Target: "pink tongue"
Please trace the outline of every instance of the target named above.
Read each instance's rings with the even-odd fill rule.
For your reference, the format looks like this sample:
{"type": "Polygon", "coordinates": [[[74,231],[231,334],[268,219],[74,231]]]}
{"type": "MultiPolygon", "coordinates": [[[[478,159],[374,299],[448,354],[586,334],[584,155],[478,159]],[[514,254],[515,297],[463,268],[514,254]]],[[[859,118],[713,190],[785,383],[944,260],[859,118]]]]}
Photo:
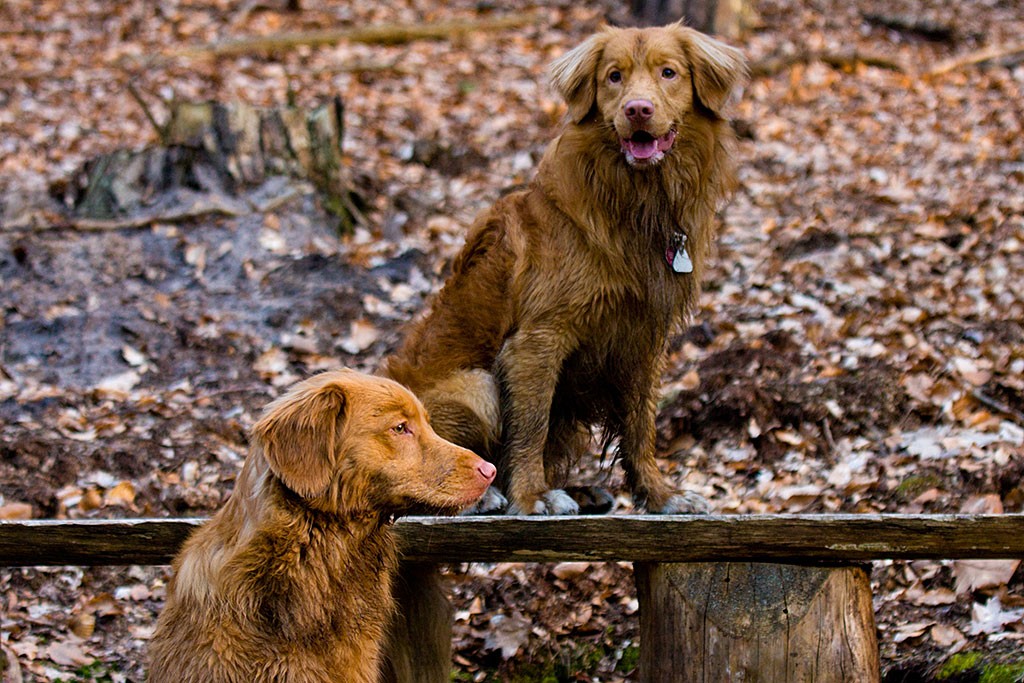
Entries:
{"type": "Polygon", "coordinates": [[[658,149],[658,142],[655,138],[650,140],[641,142],[630,140],[625,141],[626,147],[635,159],[649,159],[657,153],[658,149]]]}

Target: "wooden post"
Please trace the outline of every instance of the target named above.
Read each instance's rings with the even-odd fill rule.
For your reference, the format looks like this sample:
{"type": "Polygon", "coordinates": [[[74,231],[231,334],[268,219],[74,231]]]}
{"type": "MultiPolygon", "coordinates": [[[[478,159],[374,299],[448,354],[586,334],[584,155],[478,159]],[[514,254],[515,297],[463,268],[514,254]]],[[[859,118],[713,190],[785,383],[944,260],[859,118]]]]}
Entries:
{"type": "Polygon", "coordinates": [[[451,679],[452,663],[451,644],[453,621],[453,609],[441,584],[441,578],[437,565],[402,561],[393,585],[396,608],[385,649],[380,678],[381,683],[448,683],[451,679]]]}
{"type": "Polygon", "coordinates": [[[876,683],[881,679],[869,575],[860,566],[818,567],[753,563],[636,563],[634,567],[640,605],[640,644],[639,681],[646,683],[715,683],[739,681],[763,683],[876,683]]]}

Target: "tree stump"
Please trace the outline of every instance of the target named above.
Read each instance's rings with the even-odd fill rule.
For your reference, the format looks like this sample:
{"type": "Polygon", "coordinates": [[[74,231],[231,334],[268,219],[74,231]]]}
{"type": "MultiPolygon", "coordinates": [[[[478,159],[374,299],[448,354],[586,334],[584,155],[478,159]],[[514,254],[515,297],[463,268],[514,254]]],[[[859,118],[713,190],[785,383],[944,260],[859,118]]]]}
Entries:
{"type": "Polygon", "coordinates": [[[246,188],[255,188],[274,176],[309,180],[319,191],[325,209],[338,218],[340,232],[350,232],[361,217],[360,199],[352,188],[352,182],[342,161],[343,105],[339,97],[328,104],[308,110],[291,107],[259,108],[242,103],[178,102],[173,105],[169,122],[159,127],[160,144],[140,150],[120,149],[88,161],[72,181],[69,196],[76,218],[114,220],[154,211],[153,206],[160,206],[164,215],[176,213],[171,205],[176,201],[194,201],[196,196],[219,199],[221,204],[239,210],[245,203],[232,200],[246,188]]]}
{"type": "Polygon", "coordinates": [[[717,683],[739,681],[765,683],[872,683],[880,680],[879,658],[870,585],[867,573],[861,567],[816,567],[752,563],[636,563],[634,568],[640,604],[640,642],[639,681],[646,683],[717,683]]]}
{"type": "Polygon", "coordinates": [[[646,26],[660,25],[683,19],[688,26],[709,34],[714,34],[731,39],[737,39],[747,30],[761,23],[751,0],[630,0],[629,7],[632,18],[639,24],[646,26]]]}

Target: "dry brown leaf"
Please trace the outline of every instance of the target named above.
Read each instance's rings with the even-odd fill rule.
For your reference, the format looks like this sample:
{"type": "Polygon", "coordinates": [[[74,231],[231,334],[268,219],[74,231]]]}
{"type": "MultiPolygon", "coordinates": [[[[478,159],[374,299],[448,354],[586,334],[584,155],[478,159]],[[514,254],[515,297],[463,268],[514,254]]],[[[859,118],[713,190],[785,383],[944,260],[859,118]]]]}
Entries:
{"type": "Polygon", "coordinates": [[[966,643],[966,638],[961,631],[954,626],[940,623],[933,626],[929,633],[933,641],[941,648],[951,648],[956,645],[961,645],[966,643]]]}
{"type": "Polygon", "coordinates": [[[960,594],[997,587],[1008,583],[1020,564],[1020,560],[956,560],[953,566],[953,572],[956,582],[956,592],[960,594]]]}
{"type": "Polygon", "coordinates": [[[904,598],[916,605],[932,606],[953,604],[956,600],[956,593],[950,589],[944,588],[939,588],[931,590],[923,590],[920,585],[915,585],[908,589],[904,594],[904,598]]]}
{"type": "Polygon", "coordinates": [[[103,506],[103,498],[97,489],[90,489],[81,495],[77,506],[82,510],[86,512],[97,509],[103,506]]]}
{"type": "Polygon", "coordinates": [[[680,389],[687,391],[691,391],[695,390],[699,387],[701,382],[699,374],[696,370],[690,370],[683,375],[678,385],[680,389]]]}
{"type": "Polygon", "coordinates": [[[0,519],[7,520],[25,520],[32,519],[33,515],[33,508],[30,504],[18,502],[13,502],[0,506],[0,519]]]}
{"type": "Polygon", "coordinates": [[[129,370],[119,374],[107,377],[102,380],[96,385],[95,390],[99,396],[116,400],[125,400],[129,397],[131,390],[135,388],[142,379],[137,372],[133,370],[129,370]]]}
{"type": "Polygon", "coordinates": [[[897,628],[893,637],[894,642],[899,643],[909,639],[917,638],[922,636],[936,623],[933,621],[918,621],[911,623],[902,625],[897,628]]]}
{"type": "Polygon", "coordinates": [[[503,659],[509,659],[514,656],[528,640],[532,625],[517,612],[510,616],[499,614],[490,619],[488,632],[485,638],[484,647],[488,650],[500,650],[503,659]]]}
{"type": "Polygon", "coordinates": [[[350,328],[350,334],[339,342],[339,346],[346,352],[350,354],[358,354],[370,347],[379,338],[380,333],[377,327],[372,323],[363,319],[352,321],[350,328]]]}
{"type": "Polygon", "coordinates": [[[995,633],[1004,631],[1008,625],[1020,623],[1024,617],[1024,609],[1004,609],[998,596],[994,596],[984,603],[976,603],[972,606],[971,623],[969,632],[973,635],[995,633]]]}
{"type": "Polygon", "coordinates": [[[86,653],[81,645],[68,642],[55,642],[46,647],[45,653],[45,657],[57,664],[64,666],[75,667],[83,666],[92,662],[95,658],[86,653]]]}
{"type": "Polygon", "coordinates": [[[85,603],[84,609],[99,616],[115,616],[123,614],[123,609],[111,593],[105,592],[93,597],[85,603]]]}
{"type": "Polygon", "coordinates": [[[77,637],[85,640],[92,636],[95,630],[96,618],[94,614],[90,612],[81,612],[71,617],[69,621],[69,628],[77,637]]]}
{"type": "Polygon", "coordinates": [[[136,493],[134,486],[129,481],[122,481],[106,492],[104,504],[109,505],[125,507],[129,507],[133,505],[135,499],[136,493]]]}
{"type": "Polygon", "coordinates": [[[568,580],[573,579],[585,573],[589,570],[591,563],[587,562],[563,562],[555,565],[550,571],[556,578],[563,580],[568,580]]]}
{"type": "Polygon", "coordinates": [[[277,347],[272,347],[261,354],[252,367],[264,377],[270,377],[282,374],[288,369],[288,361],[287,354],[281,349],[277,347]]]}

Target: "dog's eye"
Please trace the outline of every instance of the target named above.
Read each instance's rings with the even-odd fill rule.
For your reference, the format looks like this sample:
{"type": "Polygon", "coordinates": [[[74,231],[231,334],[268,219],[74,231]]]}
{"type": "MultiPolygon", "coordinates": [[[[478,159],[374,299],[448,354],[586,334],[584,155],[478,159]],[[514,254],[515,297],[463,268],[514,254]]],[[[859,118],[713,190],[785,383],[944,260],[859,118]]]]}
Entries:
{"type": "Polygon", "coordinates": [[[402,422],[392,428],[392,431],[397,434],[401,435],[406,434],[410,434],[411,431],[407,422],[402,422]]]}
{"type": "Polygon", "coordinates": [[[677,76],[677,72],[673,69],[668,67],[662,69],[661,75],[664,79],[668,80],[672,80],[677,76]]]}
{"type": "Polygon", "coordinates": [[[608,74],[608,81],[611,83],[619,83],[622,79],[622,75],[620,71],[615,70],[608,74]]]}

